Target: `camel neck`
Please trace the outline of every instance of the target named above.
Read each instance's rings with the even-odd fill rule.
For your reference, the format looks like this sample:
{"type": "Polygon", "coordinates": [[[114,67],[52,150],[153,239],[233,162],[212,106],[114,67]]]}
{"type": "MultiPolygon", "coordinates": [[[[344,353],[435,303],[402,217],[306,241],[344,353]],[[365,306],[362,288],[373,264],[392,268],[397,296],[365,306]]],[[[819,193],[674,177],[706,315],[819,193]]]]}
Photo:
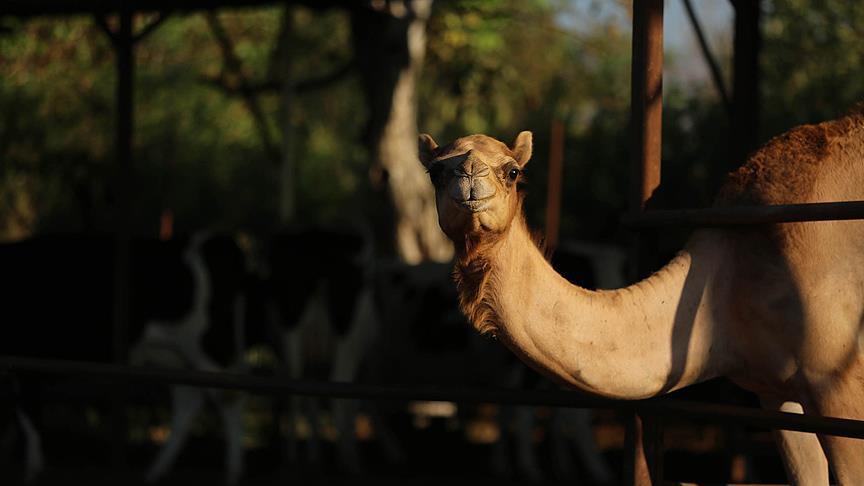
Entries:
{"type": "Polygon", "coordinates": [[[524,220],[517,219],[508,231],[492,244],[473,252],[465,252],[457,263],[456,274],[462,308],[478,330],[495,335],[524,361],[539,371],[568,385],[591,393],[615,398],[636,399],[663,393],[719,375],[724,346],[717,324],[722,318],[715,303],[724,293],[711,277],[719,270],[716,238],[694,238],[688,247],[652,276],[629,287],[610,291],[591,291],[571,284],[554,270],[531,239],[524,220]]]}

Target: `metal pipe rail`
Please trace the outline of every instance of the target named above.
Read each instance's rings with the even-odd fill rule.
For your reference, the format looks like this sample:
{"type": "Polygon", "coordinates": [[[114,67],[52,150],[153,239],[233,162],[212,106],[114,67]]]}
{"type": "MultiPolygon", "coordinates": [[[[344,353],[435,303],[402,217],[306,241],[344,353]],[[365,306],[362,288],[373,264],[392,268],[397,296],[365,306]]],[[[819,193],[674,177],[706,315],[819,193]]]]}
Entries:
{"type": "Polygon", "coordinates": [[[183,385],[244,391],[257,394],[321,396],[348,399],[442,401],[579,408],[603,408],[668,418],[728,424],[743,424],[771,429],[790,430],[864,439],[864,421],[827,417],[819,417],[751,408],[683,401],[664,397],[630,401],[605,399],[587,396],[573,391],[547,391],[508,389],[486,389],[433,386],[409,386],[292,380],[235,373],[213,372],[135,367],[110,364],[73,361],[8,357],[0,357],[0,375],[60,375],[82,380],[107,381],[123,387],[136,383],[172,385],[183,385]]]}
{"type": "Polygon", "coordinates": [[[628,215],[623,218],[624,224],[635,229],[654,227],[687,226],[718,227],[800,222],[832,221],[864,219],[864,201],[848,201],[844,202],[835,202],[777,205],[722,207],[674,210],[649,210],[633,215],[628,215]]]}

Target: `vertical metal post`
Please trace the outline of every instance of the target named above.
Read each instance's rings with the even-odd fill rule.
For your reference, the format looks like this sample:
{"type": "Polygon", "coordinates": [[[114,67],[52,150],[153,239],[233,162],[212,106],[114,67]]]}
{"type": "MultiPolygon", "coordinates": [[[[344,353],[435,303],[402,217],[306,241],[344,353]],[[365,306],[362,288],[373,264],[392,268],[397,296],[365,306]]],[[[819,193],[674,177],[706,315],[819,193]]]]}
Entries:
{"type": "Polygon", "coordinates": [[[731,147],[733,152],[730,157],[731,169],[737,168],[758,144],[759,108],[759,53],[761,46],[760,19],[760,0],[732,0],[735,9],[734,32],[734,54],[731,147]]]}
{"type": "MultiPolygon", "coordinates": [[[[631,185],[630,210],[633,215],[640,213],[660,183],[662,126],[663,17],[663,0],[633,0],[632,56],[631,65],[631,185]]],[[[659,435],[656,425],[642,420],[637,414],[628,421],[625,460],[629,461],[625,476],[625,484],[642,485],[652,485],[652,477],[658,485],[662,479],[662,448],[658,441],[659,435]]],[[[633,240],[631,251],[633,278],[641,276],[639,250],[641,246],[638,235],[633,240]]]]}
{"type": "Polygon", "coordinates": [[[116,129],[115,148],[116,152],[115,181],[115,232],[116,240],[114,284],[115,295],[114,304],[114,357],[116,362],[121,363],[126,362],[126,351],[129,316],[129,277],[131,193],[133,110],[133,86],[134,70],[132,24],[132,11],[124,10],[120,15],[120,24],[115,36],[115,45],[117,74],[116,97],[116,129]]]}
{"type": "MultiPolygon", "coordinates": [[[[113,37],[116,59],[117,74],[116,97],[116,131],[115,148],[117,157],[115,171],[115,212],[114,305],[113,311],[114,323],[113,349],[115,362],[125,364],[127,357],[128,334],[130,319],[130,259],[131,236],[130,223],[131,213],[133,118],[134,41],[133,34],[133,12],[125,7],[119,14],[119,27],[113,37]]],[[[126,441],[125,399],[122,393],[113,395],[111,419],[112,429],[112,461],[117,469],[124,469],[126,465],[125,449],[126,441]]]]}
{"type": "Polygon", "coordinates": [[[556,119],[551,122],[548,174],[547,178],[548,184],[547,191],[545,244],[550,256],[555,249],[558,243],[560,224],[563,166],[564,132],[564,125],[562,121],[556,119]]]}
{"type": "Polygon", "coordinates": [[[663,22],[663,0],[634,0],[631,76],[631,128],[632,166],[631,211],[635,213],[644,209],[646,202],[660,184],[662,121],[663,22]]]}

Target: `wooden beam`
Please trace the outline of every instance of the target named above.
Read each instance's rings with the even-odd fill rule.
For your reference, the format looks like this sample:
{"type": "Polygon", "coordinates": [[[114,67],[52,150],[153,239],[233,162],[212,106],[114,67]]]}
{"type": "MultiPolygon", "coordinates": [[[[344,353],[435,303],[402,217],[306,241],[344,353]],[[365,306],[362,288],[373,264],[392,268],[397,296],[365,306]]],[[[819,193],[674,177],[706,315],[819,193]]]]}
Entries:
{"type": "Polygon", "coordinates": [[[75,15],[98,14],[105,15],[120,12],[124,10],[136,13],[146,12],[211,10],[221,8],[259,7],[279,3],[275,0],[3,0],[0,4],[0,16],[8,16],[29,17],[47,15],[75,15]]]}

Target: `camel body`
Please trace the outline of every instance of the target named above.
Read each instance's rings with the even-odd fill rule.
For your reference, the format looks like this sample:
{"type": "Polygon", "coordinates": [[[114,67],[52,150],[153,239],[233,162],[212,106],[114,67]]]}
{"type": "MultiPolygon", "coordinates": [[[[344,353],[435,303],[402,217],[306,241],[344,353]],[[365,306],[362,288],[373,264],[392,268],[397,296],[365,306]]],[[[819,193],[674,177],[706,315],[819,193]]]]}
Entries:
{"type": "MultiPolygon", "coordinates": [[[[439,224],[457,248],[456,278],[462,309],[480,332],[492,333],[530,366],[570,387],[605,397],[633,399],[655,396],[721,375],[758,394],[767,409],[864,420],[864,225],[862,221],[807,222],[696,231],[680,253],[652,276],[628,287],[609,291],[592,291],[572,285],[552,269],[532,239],[523,218],[518,182],[531,153],[531,133],[522,131],[511,147],[489,137],[472,134],[441,148],[427,135],[420,135],[420,156],[436,187],[439,224]]],[[[727,179],[716,205],[755,205],[864,200],[864,111],[859,110],[837,120],[799,127],[770,141],[727,179]]],[[[839,484],[858,484],[864,480],[864,441],[785,431],[776,434],[792,484],[828,484],[828,457],[839,484]]]]}

